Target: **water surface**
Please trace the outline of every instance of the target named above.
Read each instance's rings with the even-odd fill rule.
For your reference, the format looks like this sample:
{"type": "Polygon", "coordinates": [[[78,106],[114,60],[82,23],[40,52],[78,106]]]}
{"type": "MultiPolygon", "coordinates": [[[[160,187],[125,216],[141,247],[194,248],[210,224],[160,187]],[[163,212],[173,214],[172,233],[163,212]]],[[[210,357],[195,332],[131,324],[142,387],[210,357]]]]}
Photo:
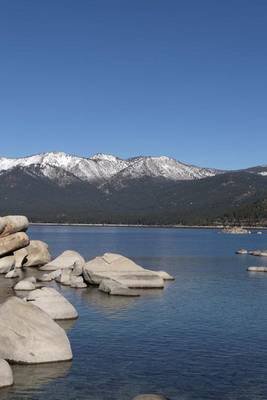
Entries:
{"type": "MultiPolygon", "coordinates": [[[[34,226],[29,231],[31,238],[45,240],[54,256],[67,249],[78,250],[87,260],[108,251],[121,253],[132,258],[143,266],[157,270],[163,269],[175,276],[176,282],[166,284],[165,290],[148,290],[139,298],[111,297],[93,288],[79,290],[56,286],[76,307],[80,316],[77,321],[63,324],[71,341],[74,357],[73,362],[30,366],[14,366],[15,386],[0,391],[0,400],[86,400],[131,400],[136,394],[151,392],[163,393],[172,399],[200,400],[209,399],[267,399],[267,274],[247,273],[246,268],[251,265],[267,265],[267,260],[256,257],[234,255],[235,250],[242,247],[252,249],[267,248],[267,235],[226,235],[214,230],[191,229],[109,228],[34,226]]],[[[0,277],[0,301],[13,292],[10,286],[15,283],[0,277]]]]}

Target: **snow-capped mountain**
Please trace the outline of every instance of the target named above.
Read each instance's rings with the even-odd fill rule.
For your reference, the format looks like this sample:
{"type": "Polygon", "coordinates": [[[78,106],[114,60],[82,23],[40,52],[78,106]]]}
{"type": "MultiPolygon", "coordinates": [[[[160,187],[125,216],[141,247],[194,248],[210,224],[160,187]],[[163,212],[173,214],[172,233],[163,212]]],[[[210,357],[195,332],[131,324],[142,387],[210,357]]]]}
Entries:
{"type": "Polygon", "coordinates": [[[144,224],[203,224],[220,221],[228,223],[228,218],[237,218],[238,223],[256,218],[255,222],[267,225],[267,166],[259,166],[237,171],[221,171],[188,165],[168,157],[137,157],[124,160],[111,155],[97,154],[88,158],[74,156],[63,153],[45,153],[18,159],[0,158],[0,215],[17,214],[27,214],[32,221],[39,222],[109,223],[144,224]]]}
{"type": "Polygon", "coordinates": [[[45,176],[54,180],[55,174],[54,168],[58,169],[59,168],[82,180],[90,182],[99,180],[104,180],[108,179],[128,165],[122,160],[117,159],[116,157],[103,155],[96,155],[91,158],[85,158],[71,155],[61,152],[52,152],[16,159],[0,158],[0,171],[9,170],[16,167],[25,168],[36,166],[40,168],[40,172],[45,176]]]}
{"type": "Polygon", "coordinates": [[[114,156],[100,153],[88,158],[71,155],[61,152],[49,152],[23,158],[12,159],[8,158],[0,158],[0,171],[7,171],[17,167],[27,170],[28,169],[32,170],[34,168],[35,172],[40,174],[52,180],[56,179],[60,170],[69,175],[63,182],[76,178],[83,181],[102,184],[114,179],[118,183],[122,180],[138,179],[144,177],[160,177],[175,181],[200,179],[218,174],[220,171],[214,169],[202,168],[182,163],[172,158],[163,156],[159,157],[152,157],[142,156],[124,160],[114,156]]]}
{"type": "Polygon", "coordinates": [[[213,169],[203,168],[197,167],[192,165],[188,165],[175,160],[175,159],[164,156],[158,157],[138,157],[128,160],[129,166],[118,173],[120,176],[126,178],[139,178],[140,176],[161,177],[172,180],[188,180],[199,179],[207,177],[216,175],[217,171],[213,169]]]}

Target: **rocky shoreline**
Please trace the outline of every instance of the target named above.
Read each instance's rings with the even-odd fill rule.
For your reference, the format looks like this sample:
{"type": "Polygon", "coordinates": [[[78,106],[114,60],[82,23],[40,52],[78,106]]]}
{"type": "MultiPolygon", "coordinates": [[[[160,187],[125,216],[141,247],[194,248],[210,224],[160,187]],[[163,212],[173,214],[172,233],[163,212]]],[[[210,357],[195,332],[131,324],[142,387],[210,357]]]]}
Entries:
{"type": "MultiPolygon", "coordinates": [[[[131,260],[119,254],[106,253],[91,260],[87,261],[77,252],[73,250],[67,250],[52,260],[47,243],[37,240],[30,240],[26,232],[29,225],[28,219],[24,216],[9,216],[0,218],[0,272],[7,280],[15,280],[12,287],[13,295],[7,298],[0,306],[0,388],[9,386],[13,384],[13,377],[12,370],[8,363],[29,364],[37,364],[71,360],[73,357],[71,345],[65,331],[55,322],[61,320],[69,320],[78,318],[78,312],[68,300],[54,288],[46,286],[55,281],[59,284],[85,290],[89,285],[97,286],[99,290],[109,296],[140,296],[143,289],[164,289],[165,281],[175,279],[164,271],[154,271],[141,267],[131,260]],[[23,277],[25,271],[32,271],[32,269],[38,270],[38,277],[33,276],[23,277]]],[[[150,400],[165,399],[162,395],[141,395],[138,399],[150,400]]]]}
{"type": "MultiPolygon", "coordinates": [[[[160,224],[116,224],[98,223],[100,224],[95,223],[89,224],[91,223],[68,223],[46,222],[30,222],[30,225],[35,226],[66,226],[89,227],[101,227],[105,228],[109,227],[120,228],[151,228],[158,229],[156,228],[173,229],[207,229],[220,230],[225,229],[225,225],[194,225],[166,224],[168,225],[160,224]]],[[[267,230],[267,226],[247,225],[242,225],[242,228],[253,231],[260,230],[267,230]]],[[[235,226],[232,227],[235,228],[235,226]]]]}

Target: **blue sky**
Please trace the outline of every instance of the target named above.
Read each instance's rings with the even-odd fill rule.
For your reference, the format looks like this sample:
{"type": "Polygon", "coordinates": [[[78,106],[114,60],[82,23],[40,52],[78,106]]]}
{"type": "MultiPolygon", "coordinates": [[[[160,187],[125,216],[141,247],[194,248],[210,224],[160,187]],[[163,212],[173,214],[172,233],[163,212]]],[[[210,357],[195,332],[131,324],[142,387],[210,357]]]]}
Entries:
{"type": "Polygon", "coordinates": [[[138,155],[168,155],[186,162],[221,168],[238,168],[267,163],[267,1],[257,0],[47,0],[0,0],[0,118],[1,156],[17,157],[40,152],[54,150],[89,156],[97,152],[111,153],[123,157],[138,155]]]}

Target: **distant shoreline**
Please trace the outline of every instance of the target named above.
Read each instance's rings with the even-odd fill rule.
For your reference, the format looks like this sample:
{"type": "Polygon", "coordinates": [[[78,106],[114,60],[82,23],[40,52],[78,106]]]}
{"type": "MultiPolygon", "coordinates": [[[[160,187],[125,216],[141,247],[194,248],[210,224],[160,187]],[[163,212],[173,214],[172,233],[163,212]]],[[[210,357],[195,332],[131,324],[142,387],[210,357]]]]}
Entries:
{"type": "MultiPolygon", "coordinates": [[[[162,225],[130,224],[100,224],[78,223],[60,223],[30,222],[30,225],[37,226],[35,225],[42,226],[67,226],[90,227],[101,227],[106,228],[104,227],[133,228],[148,228],[183,229],[224,229],[226,226],[219,225],[215,226],[207,225],[208,226],[202,225],[191,225],[193,226],[187,225],[162,225]]],[[[248,226],[242,225],[242,227],[246,229],[259,230],[267,230],[267,227],[259,226],[248,226]]]]}

